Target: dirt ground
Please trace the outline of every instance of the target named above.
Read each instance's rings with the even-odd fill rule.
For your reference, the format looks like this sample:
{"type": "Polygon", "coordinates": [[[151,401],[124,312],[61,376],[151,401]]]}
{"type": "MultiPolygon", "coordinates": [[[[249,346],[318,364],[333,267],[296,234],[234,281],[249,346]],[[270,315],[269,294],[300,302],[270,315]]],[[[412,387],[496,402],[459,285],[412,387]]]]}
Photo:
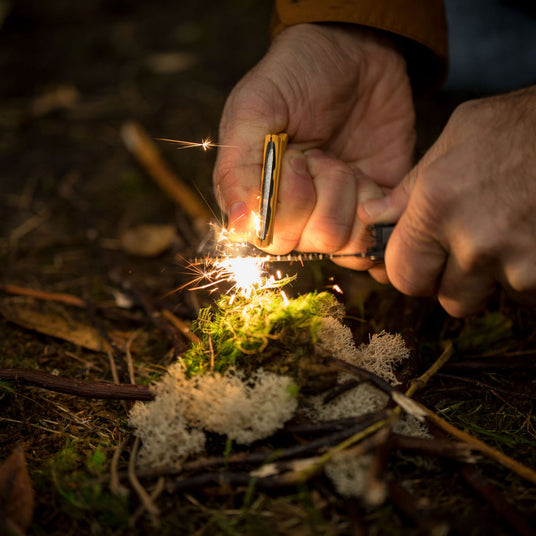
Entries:
{"type": "MultiPolygon", "coordinates": [[[[168,310],[186,326],[213,297],[203,292],[174,292],[190,278],[180,260],[192,256],[200,240],[189,216],[166,196],[126,147],[120,132],[126,123],[136,121],[150,137],[192,140],[215,138],[225,97],[241,76],[260,58],[268,43],[269,3],[259,0],[200,1],[196,2],[124,0],[73,2],[65,0],[0,2],[0,263],[0,367],[33,369],[76,380],[113,382],[113,359],[122,374],[116,350],[89,349],[93,342],[107,336],[130,345],[136,382],[144,386],[160,376],[190,343],[185,331],[162,323],[158,311],[168,310]],[[125,233],[143,224],[160,225],[172,236],[158,255],[141,255],[139,249],[148,239],[135,240],[136,251],[125,246],[125,233]],[[79,297],[79,304],[57,301],[58,295],[79,297]]],[[[262,491],[252,486],[213,483],[172,492],[170,484],[177,475],[167,476],[157,499],[158,520],[139,507],[143,502],[132,488],[126,496],[109,487],[113,463],[121,476],[127,471],[132,444],[126,417],[127,402],[85,398],[0,379],[0,463],[20,444],[30,479],[9,477],[10,466],[23,475],[24,462],[10,460],[0,467],[0,534],[25,534],[25,529],[8,529],[6,520],[15,520],[31,534],[319,534],[442,534],[446,523],[452,534],[536,534],[536,484],[483,455],[472,465],[431,455],[420,465],[408,454],[393,456],[386,462],[392,481],[386,501],[375,507],[341,497],[322,476],[300,486],[262,491]]],[[[418,398],[437,414],[529,468],[536,469],[535,377],[536,331],[533,311],[513,305],[499,294],[485,313],[464,321],[449,319],[433,300],[407,299],[389,288],[376,285],[366,275],[349,272],[326,262],[300,268],[294,293],[322,290],[335,281],[341,286],[350,325],[358,342],[383,329],[404,335],[414,353],[417,373],[438,357],[447,340],[457,349],[451,364],[433,378],[418,398]]],[[[156,145],[173,172],[189,185],[219,217],[210,184],[215,151],[183,150],[159,141],[156,145]]],[[[424,118],[419,125],[419,152],[436,136],[458,97],[443,95],[418,102],[424,118]]],[[[150,491],[161,485],[158,476],[148,475],[141,483],[150,491]]],[[[225,446],[214,439],[213,452],[222,456],[225,446]]]]}

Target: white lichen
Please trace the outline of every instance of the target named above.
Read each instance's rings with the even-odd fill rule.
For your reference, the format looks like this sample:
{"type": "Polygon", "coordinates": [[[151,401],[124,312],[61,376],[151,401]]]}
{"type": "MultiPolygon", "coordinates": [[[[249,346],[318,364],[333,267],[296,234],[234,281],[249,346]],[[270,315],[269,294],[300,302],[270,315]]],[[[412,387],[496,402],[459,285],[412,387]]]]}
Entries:
{"type": "Polygon", "coordinates": [[[360,354],[357,365],[366,369],[376,374],[393,385],[400,384],[395,375],[396,367],[406,359],[409,358],[409,351],[401,334],[391,334],[383,331],[378,334],[372,335],[368,344],[361,344],[359,348],[360,354]]]}
{"type": "Polygon", "coordinates": [[[201,430],[192,428],[189,424],[184,412],[187,393],[180,388],[184,383],[184,374],[176,367],[172,367],[153,388],[156,399],[148,403],[136,402],[129,413],[129,423],[134,429],[135,435],[141,439],[142,445],[137,460],[139,465],[152,467],[177,465],[190,456],[203,451],[205,446],[205,433],[201,430]]]}
{"type": "Polygon", "coordinates": [[[337,397],[329,403],[324,403],[324,395],[310,397],[304,409],[309,418],[313,420],[326,421],[351,417],[356,417],[380,410],[386,407],[390,397],[369,383],[362,383],[337,397]]]}
{"type": "Polygon", "coordinates": [[[372,456],[367,454],[359,456],[356,456],[348,452],[342,452],[334,456],[326,466],[325,471],[327,475],[333,483],[336,489],[342,496],[347,497],[361,498],[365,495],[368,477],[372,460],[372,456]]]}
{"type": "MultiPolygon", "coordinates": [[[[409,357],[409,352],[401,335],[388,333],[384,331],[372,335],[368,344],[364,343],[357,347],[354,342],[351,330],[336,318],[327,317],[322,319],[322,323],[318,336],[319,340],[316,345],[318,352],[322,355],[329,355],[345,361],[356,366],[362,367],[394,385],[399,384],[394,372],[399,364],[409,357]]],[[[344,378],[349,378],[345,373],[344,378]]]]}
{"type": "Polygon", "coordinates": [[[205,430],[225,435],[238,443],[247,444],[271,435],[293,416],[297,406],[297,397],[292,394],[293,383],[290,378],[259,370],[251,379],[246,380],[235,374],[208,374],[195,377],[189,382],[194,386],[189,390],[190,396],[186,412],[189,421],[205,430]]]}
{"type": "Polygon", "coordinates": [[[270,436],[293,415],[298,401],[293,393],[293,384],[290,378],[258,370],[252,378],[246,380],[234,373],[201,375],[188,380],[180,363],[170,367],[167,373],[153,386],[155,399],[148,403],[136,402],[129,415],[129,422],[136,436],[142,440],[138,463],[147,466],[178,465],[189,456],[204,450],[206,431],[223,434],[239,443],[246,444],[270,436]]]}
{"type": "MultiPolygon", "coordinates": [[[[258,370],[248,380],[236,371],[200,374],[187,379],[183,364],[179,363],[170,367],[167,372],[153,387],[155,399],[148,403],[136,403],[128,416],[135,433],[142,441],[138,462],[146,466],[178,465],[189,457],[204,450],[207,432],[221,434],[238,443],[245,444],[268,437],[284,425],[295,413],[298,403],[292,378],[258,370]]],[[[369,370],[392,384],[398,383],[395,374],[396,367],[410,355],[401,336],[382,332],[371,337],[369,343],[356,346],[350,329],[341,322],[343,307],[335,303],[321,320],[321,325],[315,336],[315,350],[322,355],[328,355],[369,370]]],[[[303,409],[313,420],[322,421],[361,415],[386,408],[389,396],[365,381],[327,404],[323,403],[323,396],[303,397],[304,403],[303,409]]],[[[338,480],[345,486],[355,488],[356,475],[364,468],[366,457],[351,461],[350,467],[338,480]]],[[[424,435],[426,431],[422,424],[406,418],[397,427],[397,431],[413,435],[424,435]]],[[[339,381],[347,380],[348,374],[340,374],[339,381]]],[[[332,473],[334,464],[330,464],[332,473]]]]}

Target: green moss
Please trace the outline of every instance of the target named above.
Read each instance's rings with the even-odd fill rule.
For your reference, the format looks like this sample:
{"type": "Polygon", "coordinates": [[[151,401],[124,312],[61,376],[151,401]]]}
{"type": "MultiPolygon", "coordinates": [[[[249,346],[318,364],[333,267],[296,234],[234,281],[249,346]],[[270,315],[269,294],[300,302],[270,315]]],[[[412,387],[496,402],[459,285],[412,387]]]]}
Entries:
{"type": "Polygon", "coordinates": [[[201,311],[193,328],[202,341],[194,345],[184,354],[183,359],[188,375],[203,373],[211,369],[212,364],[215,371],[222,372],[230,368],[242,369],[249,373],[261,366],[269,370],[277,367],[277,372],[282,372],[282,368],[288,367],[288,361],[278,359],[283,356],[297,359],[303,355],[304,349],[311,350],[316,340],[322,317],[330,315],[340,316],[341,309],[334,296],[326,292],[305,294],[289,300],[278,290],[257,290],[252,296],[223,296],[213,305],[201,311]],[[277,364],[273,361],[273,356],[278,356],[277,364]]]}
{"type": "Polygon", "coordinates": [[[114,495],[110,492],[106,476],[109,469],[109,461],[106,452],[99,446],[91,452],[86,452],[81,442],[68,440],[62,450],[44,463],[40,472],[36,476],[35,483],[38,492],[46,490],[50,493],[49,484],[52,480],[54,487],[54,499],[59,513],[69,519],[75,518],[83,524],[105,527],[111,526],[126,529],[128,525],[129,514],[127,497],[114,495]]]}

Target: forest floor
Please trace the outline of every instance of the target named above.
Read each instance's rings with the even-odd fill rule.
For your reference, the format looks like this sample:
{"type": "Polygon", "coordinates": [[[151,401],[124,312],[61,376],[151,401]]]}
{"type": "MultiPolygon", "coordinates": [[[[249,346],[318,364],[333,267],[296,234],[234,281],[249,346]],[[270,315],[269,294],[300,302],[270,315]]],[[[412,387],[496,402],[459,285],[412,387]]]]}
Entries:
{"type": "MultiPolygon", "coordinates": [[[[258,0],[218,2],[136,1],[87,2],[0,0],[0,174],[0,368],[41,371],[61,379],[114,384],[114,372],[123,383],[127,355],[135,383],[146,386],[161,376],[192,343],[188,327],[215,295],[178,289],[191,278],[182,259],[194,256],[200,237],[189,215],[160,190],[147,168],[127,149],[121,134],[126,124],[138,123],[149,138],[215,139],[223,103],[232,86],[260,58],[268,43],[269,3],[258,0]],[[136,234],[145,224],[165,238],[163,245],[136,234]]],[[[373,282],[368,275],[343,270],[326,261],[292,268],[299,274],[289,294],[326,290],[336,282],[357,344],[382,330],[402,334],[411,348],[418,375],[437,359],[448,342],[454,343],[454,355],[415,398],[454,426],[490,446],[499,458],[480,452],[473,464],[429,454],[418,464],[413,452],[392,452],[385,463],[390,487],[385,501],[375,506],[340,496],[322,474],[298,485],[264,488],[211,478],[173,492],[179,474],[145,474],[140,482],[155,501],[144,501],[127,475],[133,444],[126,414],[132,402],[70,395],[36,386],[36,381],[0,380],[0,534],[294,534],[299,535],[420,534],[453,534],[536,534],[536,483],[529,478],[536,469],[536,318],[533,310],[513,305],[499,294],[482,314],[462,321],[449,318],[434,300],[408,298],[373,282]],[[514,469],[498,462],[501,454],[519,463],[514,469]]],[[[155,142],[165,162],[218,216],[211,183],[215,151],[176,151],[173,145],[155,142]]],[[[443,95],[420,103],[419,148],[421,152],[441,128],[457,98],[443,95]]],[[[226,458],[229,445],[214,437],[210,454],[226,458]]],[[[189,471],[192,477],[227,470],[204,468],[189,471]]],[[[295,433],[292,438],[301,445],[310,438],[295,433]]],[[[263,442],[251,446],[251,452],[263,452],[263,442]]]]}

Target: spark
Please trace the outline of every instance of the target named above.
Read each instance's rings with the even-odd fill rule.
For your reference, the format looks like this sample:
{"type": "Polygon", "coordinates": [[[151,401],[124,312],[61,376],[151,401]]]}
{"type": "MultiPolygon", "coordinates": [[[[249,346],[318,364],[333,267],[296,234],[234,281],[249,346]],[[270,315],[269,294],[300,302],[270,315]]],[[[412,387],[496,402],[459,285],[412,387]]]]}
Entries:
{"type": "Polygon", "coordinates": [[[236,146],[220,144],[215,143],[208,137],[200,141],[202,142],[195,142],[163,138],[155,138],[158,140],[177,144],[178,145],[177,149],[200,148],[206,151],[210,148],[215,147],[236,148],[236,146]]]}
{"type": "Polygon", "coordinates": [[[334,284],[333,286],[332,284],[332,289],[338,293],[343,294],[343,290],[341,288],[338,284],[334,284]]]}
{"type": "Polygon", "coordinates": [[[281,290],[281,295],[283,299],[284,303],[285,306],[289,304],[290,303],[288,298],[283,290],[281,290]]]}
{"type": "Polygon", "coordinates": [[[222,227],[214,230],[215,234],[213,240],[216,246],[204,262],[190,264],[189,269],[195,277],[186,286],[193,290],[208,289],[212,292],[224,287],[229,287],[226,293],[235,295],[250,297],[254,291],[259,291],[282,287],[294,277],[288,277],[283,278],[281,272],[277,273],[277,277],[268,273],[269,261],[269,255],[263,256],[250,256],[244,253],[250,246],[246,241],[238,242],[231,240],[231,236],[236,236],[233,230],[229,230],[222,227]]]}

